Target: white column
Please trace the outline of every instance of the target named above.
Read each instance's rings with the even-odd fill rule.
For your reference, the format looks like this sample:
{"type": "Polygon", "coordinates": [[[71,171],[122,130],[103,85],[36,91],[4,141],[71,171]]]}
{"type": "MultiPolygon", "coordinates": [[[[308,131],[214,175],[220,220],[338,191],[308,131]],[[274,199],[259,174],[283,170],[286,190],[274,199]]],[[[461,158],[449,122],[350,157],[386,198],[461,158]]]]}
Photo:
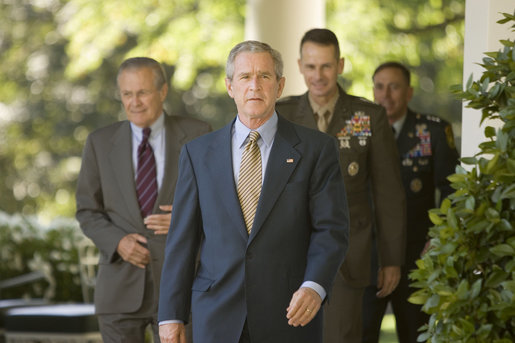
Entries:
{"type": "MultiPolygon", "coordinates": [[[[476,64],[481,63],[485,52],[497,51],[503,46],[498,40],[505,39],[514,39],[515,33],[511,32],[511,24],[498,24],[497,21],[505,17],[500,13],[513,13],[515,6],[513,0],[466,0],[465,21],[464,64],[463,82],[464,86],[472,73],[473,79],[478,80],[482,75],[484,68],[476,64]]],[[[484,126],[490,126],[499,127],[499,122],[484,122],[480,128],[481,111],[465,107],[464,102],[462,114],[462,127],[461,156],[465,157],[469,157],[479,152],[478,144],[486,140],[484,134],[484,126]]]]}
{"type": "Polygon", "coordinates": [[[283,96],[301,94],[307,90],[302,76],[299,72],[297,61],[299,57],[299,49],[300,41],[304,33],[311,28],[320,27],[325,27],[325,0],[247,0],[247,5],[245,23],[245,40],[259,40],[267,43],[280,52],[282,56],[284,64],[284,75],[287,79],[283,96]]]}

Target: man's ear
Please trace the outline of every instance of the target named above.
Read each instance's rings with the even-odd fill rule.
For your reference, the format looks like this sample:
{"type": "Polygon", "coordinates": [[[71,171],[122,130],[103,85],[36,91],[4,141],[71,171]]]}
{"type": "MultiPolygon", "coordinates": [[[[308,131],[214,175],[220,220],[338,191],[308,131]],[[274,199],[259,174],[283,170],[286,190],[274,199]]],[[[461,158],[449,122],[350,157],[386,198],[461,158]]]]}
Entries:
{"type": "Polygon", "coordinates": [[[338,75],[342,74],[342,73],[344,69],[344,63],[345,61],[343,57],[338,60],[338,75]]]}
{"type": "Polygon", "coordinates": [[[226,89],[228,93],[231,98],[235,98],[234,97],[232,90],[232,86],[231,79],[227,78],[225,78],[225,83],[226,89]]]}

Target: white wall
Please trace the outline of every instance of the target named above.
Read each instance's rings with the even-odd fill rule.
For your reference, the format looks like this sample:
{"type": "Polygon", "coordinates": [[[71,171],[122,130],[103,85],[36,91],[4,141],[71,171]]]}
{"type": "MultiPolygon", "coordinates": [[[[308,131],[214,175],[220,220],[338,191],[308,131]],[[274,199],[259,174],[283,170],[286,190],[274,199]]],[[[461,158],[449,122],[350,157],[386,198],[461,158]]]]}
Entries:
{"type": "MultiPolygon", "coordinates": [[[[484,68],[478,65],[485,56],[483,52],[496,51],[503,47],[499,40],[504,39],[515,39],[515,33],[511,31],[511,24],[498,24],[497,21],[505,17],[500,13],[513,13],[515,6],[514,0],[466,0],[465,25],[464,66],[463,80],[464,88],[471,74],[473,74],[473,80],[478,80],[482,75],[484,68]]],[[[480,128],[481,111],[466,108],[464,103],[462,114],[462,127],[461,156],[465,157],[472,156],[480,151],[478,147],[479,143],[485,140],[484,131],[485,126],[490,126],[499,127],[499,122],[484,122],[480,128]]]]}
{"type": "Polygon", "coordinates": [[[299,73],[297,61],[299,54],[299,49],[300,41],[304,33],[311,28],[320,27],[325,27],[325,0],[247,0],[247,5],[245,25],[245,39],[259,40],[267,43],[280,52],[283,58],[284,66],[284,75],[286,78],[286,83],[283,96],[285,96],[304,93],[307,89],[301,74],[299,73]]]}

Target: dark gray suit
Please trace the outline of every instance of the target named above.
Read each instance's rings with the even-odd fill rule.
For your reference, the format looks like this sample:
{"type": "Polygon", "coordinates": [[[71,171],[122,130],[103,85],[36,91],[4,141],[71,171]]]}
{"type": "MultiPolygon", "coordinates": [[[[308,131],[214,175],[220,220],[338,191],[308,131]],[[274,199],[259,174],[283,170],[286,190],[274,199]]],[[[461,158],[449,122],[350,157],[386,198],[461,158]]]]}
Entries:
{"type": "MultiPolygon", "coordinates": [[[[100,257],[95,294],[95,305],[97,314],[130,313],[138,312],[146,297],[153,294],[155,307],[159,291],[159,282],[163,259],[166,235],[157,235],[145,228],[138,204],[135,186],[135,178],[133,169],[131,127],[129,121],[122,121],[97,130],[89,135],[84,150],[81,170],[78,181],[76,194],[77,208],[76,216],[84,233],[93,241],[100,251],[100,257]],[[146,236],[151,257],[150,263],[146,269],[142,269],[122,260],[116,251],[118,244],[123,237],[133,232],[146,236]],[[153,285],[150,291],[144,284],[153,285]],[[151,280],[146,280],[146,275],[151,276],[151,280]]],[[[183,144],[196,137],[210,131],[209,125],[195,119],[176,116],[165,116],[164,122],[165,132],[165,164],[163,181],[152,213],[159,213],[158,205],[173,204],[179,153],[183,144]]]]}

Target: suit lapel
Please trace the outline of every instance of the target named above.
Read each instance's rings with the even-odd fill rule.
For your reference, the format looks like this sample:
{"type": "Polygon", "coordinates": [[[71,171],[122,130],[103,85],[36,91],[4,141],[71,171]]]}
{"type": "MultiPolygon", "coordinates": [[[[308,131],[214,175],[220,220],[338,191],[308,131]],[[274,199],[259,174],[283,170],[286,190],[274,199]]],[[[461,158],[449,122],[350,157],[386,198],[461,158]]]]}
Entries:
{"type": "Polygon", "coordinates": [[[301,155],[294,147],[299,141],[292,124],[279,116],[277,131],[272,148],[270,153],[259,203],[257,209],[255,218],[250,237],[249,243],[259,232],[265,220],[274,206],[279,196],[282,192],[290,177],[301,159],[301,155]]]}
{"type": "Polygon", "coordinates": [[[216,193],[220,197],[219,201],[226,210],[226,212],[233,222],[239,233],[245,240],[249,239],[243,217],[239,200],[237,195],[232,163],[232,131],[233,121],[217,132],[215,137],[211,142],[204,157],[205,167],[212,179],[211,183],[216,193]]]}
{"type": "Polygon", "coordinates": [[[141,223],[142,219],[136,193],[132,160],[132,141],[130,125],[127,120],[117,131],[114,135],[112,148],[109,154],[112,169],[118,183],[118,187],[121,197],[127,206],[128,210],[135,223],[141,223]]]}
{"type": "Polygon", "coordinates": [[[165,162],[163,179],[154,208],[153,213],[159,213],[159,205],[169,205],[174,193],[178,168],[177,163],[179,159],[180,150],[185,141],[187,136],[179,125],[174,125],[174,118],[164,114],[165,144],[165,162]]]}

